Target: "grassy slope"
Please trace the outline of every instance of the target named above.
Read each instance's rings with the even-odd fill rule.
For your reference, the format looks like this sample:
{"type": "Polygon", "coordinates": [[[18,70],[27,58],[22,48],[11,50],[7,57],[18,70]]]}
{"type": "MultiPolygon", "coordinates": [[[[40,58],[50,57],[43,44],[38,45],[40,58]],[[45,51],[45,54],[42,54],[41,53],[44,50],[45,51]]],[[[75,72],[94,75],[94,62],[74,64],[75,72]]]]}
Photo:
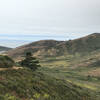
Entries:
{"type": "Polygon", "coordinates": [[[19,69],[21,70],[0,71],[0,100],[17,100],[17,99],[14,98],[19,98],[18,100],[95,100],[92,94],[89,93],[93,93],[87,90],[89,89],[82,88],[67,81],[49,76],[45,73],[43,75],[43,70],[45,69],[40,69],[40,70],[36,72],[32,72],[31,70],[27,69],[19,69]],[[91,99],[90,97],[91,94],[91,99]],[[33,98],[35,99],[32,99],[33,98]]]}
{"type": "Polygon", "coordinates": [[[45,73],[54,77],[66,80],[72,83],[82,87],[84,88],[84,87],[94,91],[94,94],[92,95],[97,95],[98,98],[100,98],[100,72],[99,74],[100,68],[100,52],[99,50],[94,52],[93,52],[85,56],[79,56],[81,55],[77,56],[79,55],[76,56],[70,55],[58,57],[50,57],[44,60],[41,60],[41,65],[46,67],[42,68],[41,70],[45,73]]]}

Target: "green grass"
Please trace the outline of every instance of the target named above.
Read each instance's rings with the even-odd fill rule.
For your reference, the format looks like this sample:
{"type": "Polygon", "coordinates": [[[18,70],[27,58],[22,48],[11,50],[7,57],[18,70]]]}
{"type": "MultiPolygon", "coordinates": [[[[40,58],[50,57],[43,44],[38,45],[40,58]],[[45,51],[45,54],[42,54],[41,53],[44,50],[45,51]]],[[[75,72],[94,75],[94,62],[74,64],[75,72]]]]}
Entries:
{"type": "Polygon", "coordinates": [[[43,62],[41,61],[43,66],[44,66],[40,71],[47,74],[47,75],[51,75],[53,77],[66,80],[73,84],[75,84],[83,88],[86,88],[91,90],[95,92],[93,93],[94,97],[96,95],[99,99],[100,97],[100,76],[95,76],[95,72],[92,76],[87,72],[92,72],[94,70],[99,68],[100,67],[99,63],[95,63],[94,65],[94,62],[98,62],[99,61],[99,57],[100,57],[99,51],[97,52],[92,52],[91,54],[87,54],[87,55],[82,57],[80,56],[74,56],[67,58],[67,56],[63,57],[63,59],[59,57],[58,58],[61,60],[57,60],[57,56],[56,58],[48,58],[48,59],[43,62]],[[51,61],[50,60],[50,59],[53,59],[51,61]],[[49,62],[48,60],[49,59],[49,62]]]}
{"type": "MultiPolygon", "coordinates": [[[[93,91],[88,90],[90,89],[84,88],[83,88],[72,83],[66,80],[64,80],[59,78],[55,78],[50,75],[49,74],[48,76],[45,72],[50,72],[52,71],[50,70],[47,71],[46,68],[44,73],[43,70],[45,69],[43,68],[40,69],[36,71],[38,72],[32,72],[32,71],[28,69],[12,70],[4,71],[0,71],[0,98],[3,98],[0,100],[85,100],[94,100],[96,97],[92,95],[93,91]]],[[[97,100],[99,100],[98,98],[97,100]]]]}

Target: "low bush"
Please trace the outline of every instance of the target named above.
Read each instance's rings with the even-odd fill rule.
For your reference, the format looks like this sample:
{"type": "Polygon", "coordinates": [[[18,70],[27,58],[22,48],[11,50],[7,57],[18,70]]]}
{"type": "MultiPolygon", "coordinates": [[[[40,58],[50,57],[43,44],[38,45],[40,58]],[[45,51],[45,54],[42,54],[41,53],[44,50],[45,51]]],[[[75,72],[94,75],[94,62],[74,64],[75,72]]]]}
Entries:
{"type": "Polygon", "coordinates": [[[0,68],[9,68],[14,66],[14,62],[10,57],[6,56],[4,56],[0,55],[0,68]]]}

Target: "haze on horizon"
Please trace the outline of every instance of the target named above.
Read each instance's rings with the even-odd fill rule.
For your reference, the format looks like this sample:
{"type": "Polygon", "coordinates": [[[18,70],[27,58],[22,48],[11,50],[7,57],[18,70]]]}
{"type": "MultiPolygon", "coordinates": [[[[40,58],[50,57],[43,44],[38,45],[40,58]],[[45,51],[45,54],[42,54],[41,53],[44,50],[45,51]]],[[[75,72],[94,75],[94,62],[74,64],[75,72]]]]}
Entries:
{"type": "Polygon", "coordinates": [[[99,21],[100,15],[100,0],[1,0],[0,3],[0,45],[12,47],[16,47],[21,45],[27,43],[34,41],[45,39],[65,40],[78,38],[95,32],[100,32],[100,19],[99,21]]]}

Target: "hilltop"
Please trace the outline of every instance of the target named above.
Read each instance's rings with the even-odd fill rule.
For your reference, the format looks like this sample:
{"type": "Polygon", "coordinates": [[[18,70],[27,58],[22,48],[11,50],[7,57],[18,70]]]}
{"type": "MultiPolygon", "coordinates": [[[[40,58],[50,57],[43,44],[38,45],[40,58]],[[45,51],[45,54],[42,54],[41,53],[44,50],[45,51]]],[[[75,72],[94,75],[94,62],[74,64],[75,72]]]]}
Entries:
{"type": "Polygon", "coordinates": [[[43,40],[35,42],[32,42],[32,43],[21,46],[9,51],[7,54],[12,57],[15,58],[17,58],[22,56],[26,53],[24,52],[30,51],[32,52],[34,56],[41,57],[48,57],[55,56],[53,57],[59,56],[72,54],[73,55],[79,54],[80,55],[89,53],[100,49],[100,33],[93,33],[95,34],[88,35],[88,36],[73,40],[65,41],[48,40],[43,40]]]}

